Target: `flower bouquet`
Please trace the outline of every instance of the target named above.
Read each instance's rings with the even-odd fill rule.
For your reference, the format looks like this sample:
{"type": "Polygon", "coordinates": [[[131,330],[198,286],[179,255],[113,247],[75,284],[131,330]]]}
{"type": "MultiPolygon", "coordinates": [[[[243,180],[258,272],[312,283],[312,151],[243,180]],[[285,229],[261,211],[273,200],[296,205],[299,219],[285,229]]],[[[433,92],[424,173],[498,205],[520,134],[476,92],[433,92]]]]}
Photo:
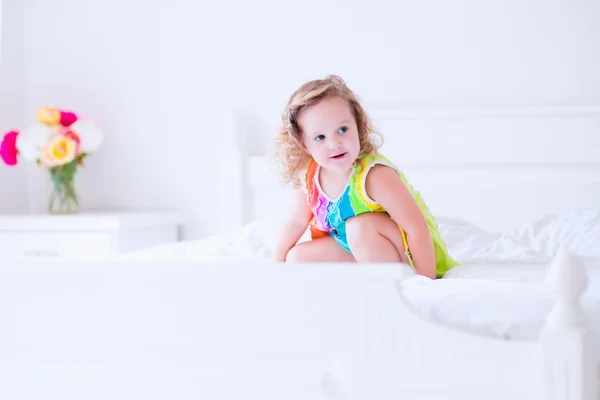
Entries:
{"type": "Polygon", "coordinates": [[[36,163],[48,169],[51,180],[51,187],[48,208],[49,213],[78,213],[79,203],[75,187],[75,176],[79,166],[83,165],[84,158],[99,148],[103,139],[103,135],[96,125],[89,120],[81,119],[74,113],[51,107],[43,107],[36,113],[37,123],[22,131],[11,131],[5,134],[0,145],[0,157],[7,165],[12,166],[16,165],[19,158],[36,163]]]}

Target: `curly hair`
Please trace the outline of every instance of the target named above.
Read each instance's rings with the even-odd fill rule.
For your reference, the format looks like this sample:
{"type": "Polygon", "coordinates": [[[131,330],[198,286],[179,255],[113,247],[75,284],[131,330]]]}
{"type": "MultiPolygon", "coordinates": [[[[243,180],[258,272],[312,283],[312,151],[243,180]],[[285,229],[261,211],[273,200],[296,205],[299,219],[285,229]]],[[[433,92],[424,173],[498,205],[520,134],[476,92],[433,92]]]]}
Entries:
{"type": "Polygon", "coordinates": [[[301,186],[299,175],[300,170],[307,165],[310,160],[310,156],[302,146],[302,132],[297,121],[302,110],[315,104],[324,98],[336,96],[348,101],[357,125],[360,145],[359,157],[375,152],[383,143],[383,137],[373,129],[372,122],[353,91],[349,89],[341,78],[335,75],[329,75],[323,79],[310,81],[304,84],[293,93],[288,102],[283,113],[281,126],[276,136],[274,147],[274,159],[279,166],[284,183],[291,183],[295,189],[301,186]],[[375,139],[379,137],[379,142],[375,139]]]}

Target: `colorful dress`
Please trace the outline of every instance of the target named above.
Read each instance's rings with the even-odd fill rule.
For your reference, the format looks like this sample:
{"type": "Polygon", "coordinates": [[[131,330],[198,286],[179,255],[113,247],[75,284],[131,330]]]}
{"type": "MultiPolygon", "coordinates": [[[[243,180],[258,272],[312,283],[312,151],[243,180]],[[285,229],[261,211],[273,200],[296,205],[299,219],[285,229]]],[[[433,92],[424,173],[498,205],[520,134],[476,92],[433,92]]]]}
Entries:
{"type": "MultiPolygon", "coordinates": [[[[327,235],[331,235],[346,251],[350,252],[346,236],[346,219],[368,212],[387,212],[384,208],[369,197],[365,190],[366,177],[370,169],[377,164],[386,165],[396,170],[412,195],[425,218],[434,244],[436,259],[436,277],[441,277],[458,263],[450,255],[442,239],[436,222],[420,195],[407,181],[406,177],[393,163],[380,153],[361,158],[358,164],[354,169],[342,194],[336,199],[329,198],[321,188],[319,181],[320,166],[313,160],[302,173],[303,188],[307,194],[307,201],[314,216],[310,224],[311,235],[313,239],[327,235]]],[[[405,232],[400,228],[409,262],[414,268],[414,264],[406,238],[405,232]]]]}

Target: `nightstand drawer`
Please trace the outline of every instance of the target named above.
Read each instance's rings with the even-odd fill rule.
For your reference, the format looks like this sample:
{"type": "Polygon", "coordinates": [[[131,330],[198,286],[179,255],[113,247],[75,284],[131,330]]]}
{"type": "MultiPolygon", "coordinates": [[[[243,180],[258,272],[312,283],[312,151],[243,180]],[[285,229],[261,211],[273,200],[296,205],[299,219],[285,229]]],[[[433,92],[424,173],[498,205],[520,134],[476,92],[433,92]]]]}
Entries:
{"type": "Polygon", "coordinates": [[[109,233],[101,232],[32,232],[24,231],[0,232],[0,257],[5,258],[19,258],[23,257],[32,258],[54,258],[59,257],[78,258],[103,255],[110,253],[112,248],[112,238],[109,233]]]}

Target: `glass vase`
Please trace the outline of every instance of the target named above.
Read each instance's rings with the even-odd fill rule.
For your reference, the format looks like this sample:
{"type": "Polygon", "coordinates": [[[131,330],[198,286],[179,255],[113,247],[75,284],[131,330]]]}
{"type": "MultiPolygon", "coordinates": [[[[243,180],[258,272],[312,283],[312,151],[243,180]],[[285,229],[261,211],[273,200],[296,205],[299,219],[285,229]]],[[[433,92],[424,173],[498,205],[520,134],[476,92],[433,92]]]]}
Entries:
{"type": "Polygon", "coordinates": [[[79,212],[79,204],[78,197],[75,185],[75,177],[77,170],[77,162],[75,159],[73,162],[63,165],[51,167],[49,170],[51,179],[48,206],[48,212],[52,214],[74,214],[79,212]]]}

